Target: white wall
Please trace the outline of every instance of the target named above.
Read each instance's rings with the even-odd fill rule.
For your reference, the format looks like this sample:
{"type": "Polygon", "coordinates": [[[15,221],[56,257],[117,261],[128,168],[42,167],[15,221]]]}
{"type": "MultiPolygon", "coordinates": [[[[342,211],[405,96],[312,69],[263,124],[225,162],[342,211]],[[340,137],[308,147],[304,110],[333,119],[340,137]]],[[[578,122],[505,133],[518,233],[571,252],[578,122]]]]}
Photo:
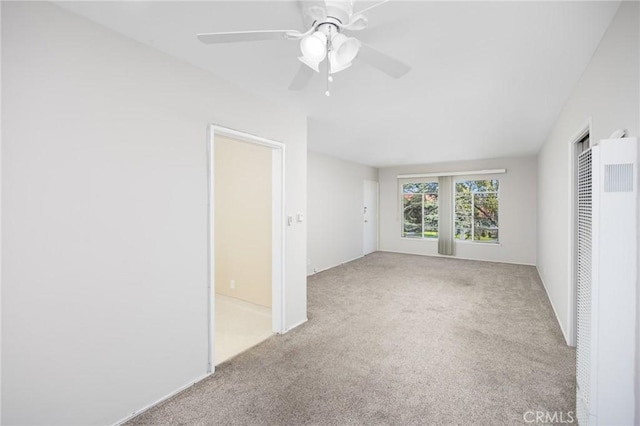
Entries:
{"type": "Polygon", "coordinates": [[[401,211],[397,175],[402,174],[446,172],[457,172],[505,168],[507,173],[494,175],[466,176],[460,179],[499,179],[499,245],[486,243],[456,242],[454,257],[470,259],[535,265],[536,259],[535,245],[536,241],[536,157],[521,157],[407,166],[383,168],[379,169],[380,193],[380,250],[425,255],[438,255],[438,245],[436,239],[410,239],[401,237],[401,211]]]}
{"type": "MultiPolygon", "coordinates": [[[[306,211],[306,118],[300,114],[263,102],[203,71],[105,29],[45,2],[2,3],[2,191],[3,264],[2,313],[2,424],[111,424],[204,375],[207,367],[207,176],[206,132],[208,123],[215,123],[286,143],[287,214],[306,211]]],[[[306,319],[306,223],[286,227],[286,324],[289,328],[306,319]]]]}
{"type": "Polygon", "coordinates": [[[637,2],[623,2],[584,73],[557,120],[538,156],[538,193],[540,209],[538,215],[538,270],[543,280],[562,329],[567,340],[573,326],[570,311],[572,288],[570,284],[571,253],[570,242],[570,190],[571,140],[590,118],[592,123],[591,134],[592,142],[604,139],[617,129],[626,129],[629,136],[638,136],[640,128],[639,85],[640,72],[639,63],[639,14],[637,2]]]}
{"type": "Polygon", "coordinates": [[[308,157],[308,257],[310,262],[307,266],[308,274],[327,269],[363,256],[363,208],[364,180],[378,181],[377,169],[310,151],[308,157]]]}
{"type": "Polygon", "coordinates": [[[272,307],[272,148],[260,145],[236,140],[216,135],[214,160],[215,232],[215,289],[217,293],[240,299],[255,304],[267,307],[272,307]],[[230,286],[233,279],[234,287],[230,286]]]}

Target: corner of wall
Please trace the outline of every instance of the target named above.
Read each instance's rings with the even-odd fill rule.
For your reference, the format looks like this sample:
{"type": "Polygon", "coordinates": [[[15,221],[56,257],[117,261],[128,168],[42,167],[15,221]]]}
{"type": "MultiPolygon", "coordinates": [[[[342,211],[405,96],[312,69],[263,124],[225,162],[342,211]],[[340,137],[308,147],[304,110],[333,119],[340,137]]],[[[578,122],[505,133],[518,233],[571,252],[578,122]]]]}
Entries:
{"type": "Polygon", "coordinates": [[[568,346],[572,346],[570,340],[561,320],[560,319],[559,315],[554,303],[549,294],[549,291],[544,279],[543,275],[540,273],[540,269],[536,265],[536,270],[546,294],[548,300],[551,306],[562,334],[564,338],[565,342],[568,346]]]}

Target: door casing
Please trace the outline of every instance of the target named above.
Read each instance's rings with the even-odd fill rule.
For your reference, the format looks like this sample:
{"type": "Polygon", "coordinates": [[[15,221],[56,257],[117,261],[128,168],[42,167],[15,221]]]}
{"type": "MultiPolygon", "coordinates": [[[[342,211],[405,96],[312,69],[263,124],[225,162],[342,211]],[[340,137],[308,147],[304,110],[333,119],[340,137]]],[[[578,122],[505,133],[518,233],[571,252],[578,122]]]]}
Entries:
{"type": "Polygon", "coordinates": [[[208,233],[208,270],[207,289],[208,361],[207,372],[212,374],[215,370],[214,350],[215,342],[215,214],[214,180],[215,140],[218,135],[267,147],[272,150],[272,276],[272,329],[274,333],[280,334],[284,333],[285,315],[285,213],[285,145],[279,142],[211,123],[208,127],[207,143],[208,173],[208,211],[207,215],[208,233]]]}

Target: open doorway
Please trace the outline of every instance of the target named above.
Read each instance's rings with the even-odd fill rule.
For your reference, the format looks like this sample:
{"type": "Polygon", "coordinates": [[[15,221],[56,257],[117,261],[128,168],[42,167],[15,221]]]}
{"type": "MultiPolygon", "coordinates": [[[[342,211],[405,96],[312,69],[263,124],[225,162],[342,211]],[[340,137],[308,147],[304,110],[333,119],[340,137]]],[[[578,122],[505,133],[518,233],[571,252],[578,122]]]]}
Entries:
{"type": "Polygon", "coordinates": [[[216,365],[254,346],[275,333],[281,333],[283,323],[284,213],[284,146],[276,142],[218,126],[211,125],[209,129],[209,284],[208,298],[209,314],[209,368],[212,372],[216,365]]]}

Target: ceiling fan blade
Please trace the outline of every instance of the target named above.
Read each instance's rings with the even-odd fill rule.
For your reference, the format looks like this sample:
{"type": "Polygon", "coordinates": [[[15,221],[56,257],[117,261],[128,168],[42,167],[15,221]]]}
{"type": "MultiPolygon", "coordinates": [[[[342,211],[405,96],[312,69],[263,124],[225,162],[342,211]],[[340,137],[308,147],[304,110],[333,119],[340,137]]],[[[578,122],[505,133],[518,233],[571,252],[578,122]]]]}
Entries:
{"type": "Polygon", "coordinates": [[[375,67],[394,78],[400,78],[412,69],[410,66],[386,54],[367,44],[361,42],[361,44],[357,58],[362,60],[375,67]]]}
{"type": "Polygon", "coordinates": [[[368,20],[365,16],[361,14],[352,15],[348,24],[342,26],[342,29],[353,31],[359,31],[368,28],[368,20]]]}
{"type": "Polygon", "coordinates": [[[302,90],[307,86],[311,79],[313,75],[314,71],[303,63],[300,67],[291,84],[289,87],[289,90],[302,90]]]}
{"type": "Polygon", "coordinates": [[[254,41],[277,40],[293,38],[297,38],[302,35],[300,32],[293,30],[266,30],[262,31],[249,31],[231,32],[205,33],[197,34],[198,39],[203,43],[208,44],[243,42],[254,41]]]}
{"type": "Polygon", "coordinates": [[[368,7],[353,14],[354,15],[359,15],[367,12],[377,7],[390,1],[391,0],[383,0],[379,2],[368,7]]]}

